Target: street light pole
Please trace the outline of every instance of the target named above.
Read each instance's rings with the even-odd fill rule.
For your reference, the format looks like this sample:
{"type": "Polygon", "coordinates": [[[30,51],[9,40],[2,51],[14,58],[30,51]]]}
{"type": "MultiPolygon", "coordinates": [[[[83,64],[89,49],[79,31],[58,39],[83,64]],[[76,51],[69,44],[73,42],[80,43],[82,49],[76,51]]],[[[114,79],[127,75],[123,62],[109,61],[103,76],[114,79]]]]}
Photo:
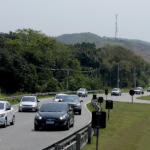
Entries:
{"type": "Polygon", "coordinates": [[[134,88],[136,88],[136,72],[135,74],[136,68],[134,66],[134,88]]]}
{"type": "Polygon", "coordinates": [[[118,65],[118,74],[117,85],[118,89],[119,87],[119,81],[120,83],[119,74],[119,62],[118,65]]]}
{"type": "Polygon", "coordinates": [[[67,91],[68,89],[68,79],[69,73],[69,69],[67,67],[67,91]]]}

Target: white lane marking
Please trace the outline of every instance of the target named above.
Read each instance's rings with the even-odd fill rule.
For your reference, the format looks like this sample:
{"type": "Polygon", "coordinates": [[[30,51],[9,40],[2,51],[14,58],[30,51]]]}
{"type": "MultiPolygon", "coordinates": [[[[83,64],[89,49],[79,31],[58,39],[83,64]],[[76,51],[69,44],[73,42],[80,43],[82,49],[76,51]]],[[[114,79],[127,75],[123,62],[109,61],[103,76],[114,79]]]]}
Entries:
{"type": "Polygon", "coordinates": [[[89,102],[88,102],[84,104],[85,107],[88,111],[90,115],[90,119],[89,124],[91,121],[92,116],[91,113],[86,106],[88,103],[91,103],[89,102]]]}

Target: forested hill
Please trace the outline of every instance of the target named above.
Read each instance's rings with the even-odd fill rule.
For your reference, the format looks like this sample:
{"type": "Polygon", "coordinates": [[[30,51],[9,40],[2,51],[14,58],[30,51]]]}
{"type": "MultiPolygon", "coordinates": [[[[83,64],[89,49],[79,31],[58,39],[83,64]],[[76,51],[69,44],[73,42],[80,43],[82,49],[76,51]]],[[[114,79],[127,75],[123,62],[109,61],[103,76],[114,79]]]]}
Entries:
{"type": "Polygon", "coordinates": [[[68,34],[64,34],[60,36],[55,37],[56,39],[62,43],[68,44],[72,44],[86,42],[95,43],[96,47],[99,48],[103,47],[109,44],[110,45],[116,45],[124,47],[131,50],[137,54],[141,55],[144,60],[150,63],[150,43],[148,42],[143,41],[139,40],[128,39],[118,38],[118,39],[107,37],[101,37],[95,34],[91,33],[87,32],[89,33],[82,33],[68,34]]]}
{"type": "Polygon", "coordinates": [[[73,44],[62,44],[52,37],[46,35],[40,31],[36,31],[31,29],[19,29],[14,32],[11,31],[7,34],[0,34],[0,92],[5,93],[16,93],[18,92],[29,93],[67,91],[75,91],[81,87],[83,87],[89,90],[95,90],[108,88],[117,87],[118,81],[117,77],[119,72],[119,88],[130,88],[134,87],[134,82],[135,74],[136,72],[136,85],[144,88],[149,86],[150,80],[150,64],[145,61],[142,57],[136,54],[130,50],[125,48],[121,46],[113,46],[109,45],[99,48],[97,48],[95,44],[90,42],[85,42],[73,44]]]}

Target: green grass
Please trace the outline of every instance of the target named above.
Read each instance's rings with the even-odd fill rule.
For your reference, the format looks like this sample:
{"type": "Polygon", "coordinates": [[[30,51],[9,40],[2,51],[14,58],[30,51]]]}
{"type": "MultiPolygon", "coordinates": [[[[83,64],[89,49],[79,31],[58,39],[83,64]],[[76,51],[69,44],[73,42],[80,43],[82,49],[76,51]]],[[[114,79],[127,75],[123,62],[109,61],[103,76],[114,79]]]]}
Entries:
{"type": "Polygon", "coordinates": [[[135,99],[146,100],[150,100],[150,95],[145,96],[138,97],[135,99]]]}
{"type": "MultiPolygon", "coordinates": [[[[106,122],[106,128],[104,129],[100,129],[99,132],[99,150],[149,150],[150,148],[149,135],[150,137],[150,114],[149,116],[150,105],[148,104],[127,103],[123,102],[115,102],[114,100],[113,105],[114,109],[110,110],[110,116],[108,121],[108,117],[107,115],[106,122]]],[[[92,136],[92,144],[88,144],[83,147],[82,150],[95,150],[96,148],[96,136],[92,136]]],[[[108,110],[105,109],[105,100],[101,105],[101,106],[108,116],[108,110]]],[[[87,106],[91,112],[95,109],[91,106],[90,102],[87,106]]]]}
{"type": "MultiPolygon", "coordinates": [[[[12,105],[20,103],[21,98],[17,98],[19,99],[13,99],[9,100],[10,104],[12,105]]],[[[56,95],[48,95],[50,96],[46,95],[44,96],[38,96],[38,99],[46,98],[53,97],[56,95]]]]}

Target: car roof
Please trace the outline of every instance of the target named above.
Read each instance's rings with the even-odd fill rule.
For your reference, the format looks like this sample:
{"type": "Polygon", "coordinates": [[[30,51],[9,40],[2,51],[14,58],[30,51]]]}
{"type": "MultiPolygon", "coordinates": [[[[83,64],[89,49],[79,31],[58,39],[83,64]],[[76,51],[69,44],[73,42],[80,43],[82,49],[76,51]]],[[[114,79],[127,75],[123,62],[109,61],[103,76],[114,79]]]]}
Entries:
{"type": "Polygon", "coordinates": [[[58,95],[66,95],[68,94],[61,93],[59,94],[55,94],[58,95]]]}
{"type": "Polygon", "coordinates": [[[37,97],[35,96],[21,96],[24,97],[37,97]]]}
{"type": "Polygon", "coordinates": [[[78,97],[78,95],[66,95],[63,97],[71,96],[78,97]]]}
{"type": "Polygon", "coordinates": [[[68,103],[66,102],[45,102],[47,103],[43,103],[43,105],[51,104],[62,105],[68,105],[68,103]]]}
{"type": "Polygon", "coordinates": [[[0,101],[0,103],[7,103],[7,101],[0,101]]]}

